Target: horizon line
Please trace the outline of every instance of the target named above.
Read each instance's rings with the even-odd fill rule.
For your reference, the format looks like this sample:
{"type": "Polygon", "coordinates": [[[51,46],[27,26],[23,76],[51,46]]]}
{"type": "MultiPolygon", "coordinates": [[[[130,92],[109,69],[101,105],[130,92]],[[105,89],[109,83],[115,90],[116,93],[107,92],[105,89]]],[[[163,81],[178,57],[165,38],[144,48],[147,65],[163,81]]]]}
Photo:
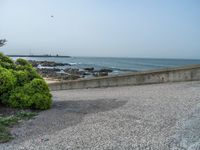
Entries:
{"type": "Polygon", "coordinates": [[[156,57],[129,57],[121,56],[123,57],[113,56],[73,56],[67,55],[51,54],[30,54],[32,55],[28,54],[6,54],[7,56],[14,57],[24,57],[22,56],[27,57],[63,57],[74,58],[78,57],[87,58],[123,58],[132,59],[130,58],[135,59],[166,59],[171,60],[169,59],[174,60],[176,59],[181,60],[200,60],[200,57],[199,59],[195,58],[178,58],[170,57],[172,58],[166,57],[168,58],[156,57]]]}

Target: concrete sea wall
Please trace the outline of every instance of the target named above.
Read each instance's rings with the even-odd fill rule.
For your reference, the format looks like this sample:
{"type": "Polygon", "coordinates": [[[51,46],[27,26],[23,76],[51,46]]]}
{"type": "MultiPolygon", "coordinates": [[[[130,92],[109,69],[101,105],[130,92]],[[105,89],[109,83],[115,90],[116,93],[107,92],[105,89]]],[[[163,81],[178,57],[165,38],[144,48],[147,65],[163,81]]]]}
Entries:
{"type": "Polygon", "coordinates": [[[162,69],[149,71],[134,73],[122,75],[103,77],[94,78],[88,79],[82,79],[70,81],[57,82],[53,83],[49,83],[49,86],[52,91],[59,90],[81,89],[88,88],[95,88],[108,87],[121,86],[132,85],[153,84],[159,83],[174,82],[191,81],[195,81],[200,80],[200,65],[190,65],[192,66],[188,66],[175,68],[162,69]]]}

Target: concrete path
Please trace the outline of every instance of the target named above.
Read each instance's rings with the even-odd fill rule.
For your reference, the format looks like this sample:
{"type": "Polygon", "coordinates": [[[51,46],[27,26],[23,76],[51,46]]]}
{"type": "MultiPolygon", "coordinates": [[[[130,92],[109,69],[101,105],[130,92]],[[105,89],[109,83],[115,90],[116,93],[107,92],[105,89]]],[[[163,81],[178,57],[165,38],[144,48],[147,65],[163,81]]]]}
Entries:
{"type": "Polygon", "coordinates": [[[15,136],[15,140],[6,144],[0,144],[0,150],[55,150],[88,149],[86,150],[94,149],[133,150],[200,150],[200,82],[186,82],[182,83],[178,83],[136,86],[118,87],[111,88],[93,89],[58,91],[52,92],[54,97],[54,104],[52,109],[40,113],[35,119],[21,124],[13,129],[12,132],[15,136]]]}

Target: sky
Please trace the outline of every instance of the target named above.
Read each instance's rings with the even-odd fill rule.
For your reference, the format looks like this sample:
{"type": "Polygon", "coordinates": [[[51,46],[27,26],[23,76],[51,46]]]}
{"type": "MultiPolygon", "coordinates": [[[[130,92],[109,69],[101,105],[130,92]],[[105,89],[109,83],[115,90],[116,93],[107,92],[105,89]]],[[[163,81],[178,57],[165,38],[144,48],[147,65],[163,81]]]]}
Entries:
{"type": "Polygon", "coordinates": [[[114,57],[129,57],[152,58],[177,58],[200,59],[200,0],[0,0],[0,39],[4,38],[8,41],[6,46],[0,48],[0,51],[6,54],[43,54],[79,56],[114,57]]]}

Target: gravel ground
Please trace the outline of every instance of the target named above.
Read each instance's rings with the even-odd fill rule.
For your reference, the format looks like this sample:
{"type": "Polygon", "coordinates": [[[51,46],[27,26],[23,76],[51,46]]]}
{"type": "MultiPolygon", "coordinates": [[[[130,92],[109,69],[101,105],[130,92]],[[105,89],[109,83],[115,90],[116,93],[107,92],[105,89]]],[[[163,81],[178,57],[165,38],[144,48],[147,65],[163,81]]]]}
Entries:
{"type": "Polygon", "coordinates": [[[9,143],[4,144],[0,144],[0,150],[49,150],[94,149],[106,149],[120,150],[122,149],[133,150],[200,150],[200,81],[196,82],[191,82],[133,86],[108,88],[60,91],[56,91],[52,92],[54,97],[54,104],[52,109],[40,113],[34,120],[30,120],[15,127],[12,132],[16,138],[9,143]]]}

